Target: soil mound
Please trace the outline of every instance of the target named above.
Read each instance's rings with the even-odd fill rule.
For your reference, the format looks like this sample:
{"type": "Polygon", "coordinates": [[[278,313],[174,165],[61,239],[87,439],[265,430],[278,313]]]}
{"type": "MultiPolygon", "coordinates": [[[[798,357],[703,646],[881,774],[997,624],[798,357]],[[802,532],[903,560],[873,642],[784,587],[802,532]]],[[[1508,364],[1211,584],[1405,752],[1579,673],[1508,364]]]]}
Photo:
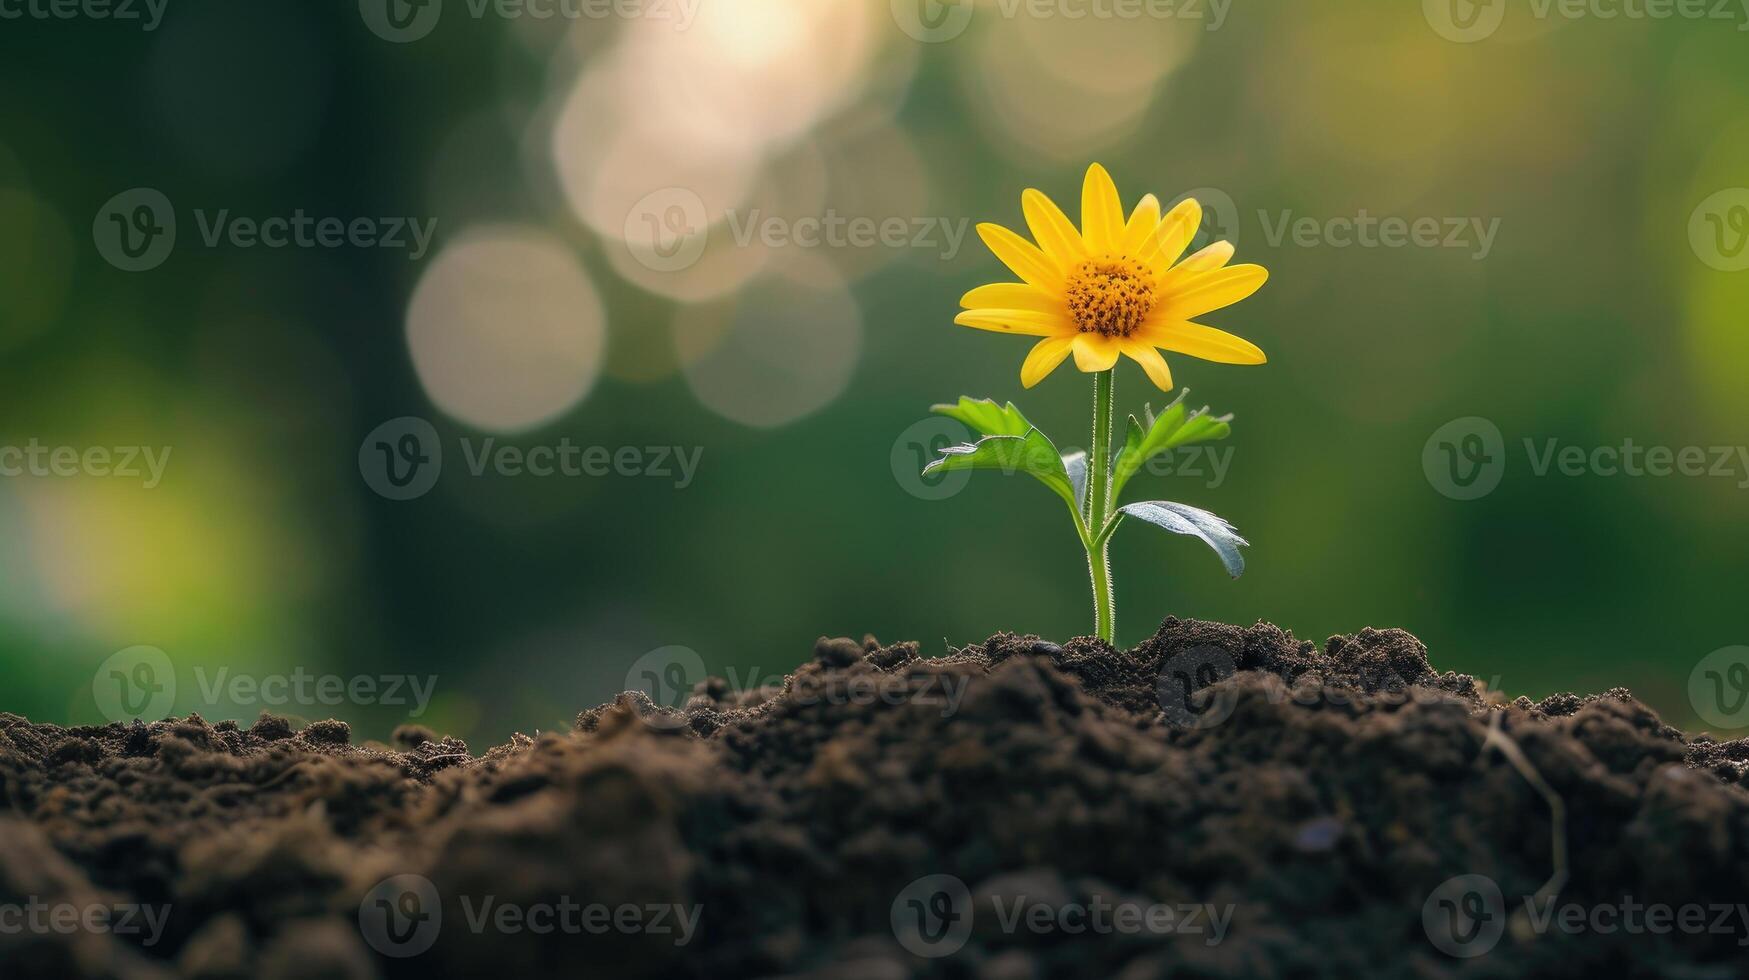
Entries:
{"type": "Polygon", "coordinates": [[[5,977],[356,977],[511,976],[1152,977],[1740,975],[1748,963],[1749,743],[1684,737],[1625,691],[1507,702],[1466,675],[1435,672],[1420,641],[1399,630],[1366,630],[1316,646],[1266,623],[1247,628],[1171,619],[1135,650],[1002,634],[943,658],[921,658],[917,645],[826,638],[782,685],[743,691],[712,678],[673,708],[634,692],[580,715],[572,732],[519,736],[484,753],[410,725],[385,744],[355,745],[346,724],[183,720],[67,730],[0,713],[0,968],[5,977]]]}

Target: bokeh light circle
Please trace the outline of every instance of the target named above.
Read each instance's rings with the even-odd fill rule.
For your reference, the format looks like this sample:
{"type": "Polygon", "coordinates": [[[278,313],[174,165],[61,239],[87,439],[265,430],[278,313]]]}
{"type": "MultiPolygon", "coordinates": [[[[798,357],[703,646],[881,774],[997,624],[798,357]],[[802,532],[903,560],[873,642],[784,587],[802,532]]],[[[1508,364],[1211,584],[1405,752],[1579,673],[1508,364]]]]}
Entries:
{"type": "Polygon", "coordinates": [[[863,348],[861,311],[836,272],[823,258],[787,259],[794,267],[755,279],[730,302],[714,306],[683,308],[674,326],[686,383],[704,405],[728,419],[753,427],[774,427],[791,423],[831,403],[847,388],[863,348]]]}
{"type": "Polygon", "coordinates": [[[539,229],[498,226],[475,231],[448,247],[433,262],[415,290],[406,318],[407,338],[417,374],[432,402],[453,418],[485,430],[511,432],[535,427],[568,410],[585,396],[598,378],[605,352],[605,314],[591,281],[566,246],[539,229]]]}

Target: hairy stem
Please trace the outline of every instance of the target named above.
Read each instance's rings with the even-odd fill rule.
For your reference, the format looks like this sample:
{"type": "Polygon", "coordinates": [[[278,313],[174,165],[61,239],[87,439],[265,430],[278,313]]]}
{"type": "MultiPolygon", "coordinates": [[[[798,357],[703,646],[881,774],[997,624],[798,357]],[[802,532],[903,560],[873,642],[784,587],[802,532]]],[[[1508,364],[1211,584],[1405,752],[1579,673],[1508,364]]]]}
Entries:
{"type": "Polygon", "coordinates": [[[1115,631],[1115,606],[1105,531],[1110,514],[1110,491],[1111,441],[1115,379],[1115,368],[1094,375],[1094,418],[1091,448],[1089,453],[1086,528],[1094,538],[1085,539],[1094,603],[1096,636],[1108,643],[1113,643],[1115,631]]]}

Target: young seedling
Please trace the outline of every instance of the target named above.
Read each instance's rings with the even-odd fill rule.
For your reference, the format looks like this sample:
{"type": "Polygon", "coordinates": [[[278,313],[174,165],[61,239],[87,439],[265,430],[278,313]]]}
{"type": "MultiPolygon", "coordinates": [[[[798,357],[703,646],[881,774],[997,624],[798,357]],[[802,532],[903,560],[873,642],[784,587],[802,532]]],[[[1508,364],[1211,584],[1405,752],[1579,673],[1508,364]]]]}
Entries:
{"type": "Polygon", "coordinates": [[[1021,384],[1030,390],[1072,355],[1079,371],[1093,374],[1094,414],[1090,452],[1065,455],[1013,405],[961,397],[956,404],[934,406],[932,411],[955,418],[981,436],[976,443],[948,447],[923,472],[992,469],[1030,474],[1067,502],[1088,560],[1098,638],[1113,642],[1116,608],[1108,555],[1109,539],[1127,515],[1174,533],[1195,536],[1214,549],[1233,578],[1243,573],[1242,539],[1227,521],[1205,510],[1169,501],[1145,501],[1116,506],[1127,483],[1150,459],[1189,444],[1226,437],[1231,417],[1186,411],[1182,393],[1157,417],[1145,408],[1141,418],[1130,416],[1121,447],[1112,443],[1115,366],[1120,354],[1138,362],[1155,386],[1170,393],[1174,383],[1161,349],[1228,364],[1263,364],[1263,351],[1235,335],[1191,321],[1249,297],[1267,281],[1267,271],[1258,265],[1228,265],[1235,247],[1219,241],[1180,261],[1202,222],[1202,207],[1188,198],[1162,217],[1159,200],[1144,195],[1126,220],[1114,182],[1097,162],[1085,174],[1079,230],[1043,193],[1029,188],[1022,194],[1023,213],[1037,245],[1002,226],[986,223],[977,228],[983,241],[1022,281],[981,286],[965,294],[956,323],[973,328],[1040,338],[1021,367],[1021,384]]]}

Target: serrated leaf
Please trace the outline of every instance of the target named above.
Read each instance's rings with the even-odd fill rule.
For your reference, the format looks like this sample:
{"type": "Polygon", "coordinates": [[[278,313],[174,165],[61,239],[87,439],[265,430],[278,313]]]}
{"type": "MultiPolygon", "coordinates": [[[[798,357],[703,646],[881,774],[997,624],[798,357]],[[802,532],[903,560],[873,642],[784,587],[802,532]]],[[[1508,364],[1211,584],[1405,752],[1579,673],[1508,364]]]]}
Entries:
{"type": "Polygon", "coordinates": [[[1025,435],[988,435],[974,444],[951,446],[941,450],[942,455],[923,469],[925,475],[938,471],[993,469],[1007,473],[1024,472],[1037,479],[1075,507],[1075,492],[1061,456],[1053,443],[1039,430],[1029,428],[1025,435]]]}
{"type": "Polygon", "coordinates": [[[1086,502],[1088,478],[1088,457],[1086,451],[1077,451],[1062,456],[1062,462],[1074,494],[1074,504],[1078,512],[1084,511],[1086,502]]]}
{"type": "Polygon", "coordinates": [[[979,434],[986,436],[1024,436],[1034,428],[1012,401],[1000,407],[993,399],[975,400],[963,395],[956,404],[939,404],[931,407],[931,412],[957,419],[979,434]]]}
{"type": "Polygon", "coordinates": [[[1136,502],[1119,508],[1121,513],[1141,519],[1174,533],[1198,537],[1216,551],[1231,576],[1238,579],[1244,569],[1244,559],[1238,548],[1249,545],[1228,522],[1213,513],[1183,504],[1165,501],[1136,502]]]}
{"type": "Polygon", "coordinates": [[[1148,461],[1161,454],[1188,444],[1225,438],[1231,432],[1230,415],[1217,417],[1210,415],[1207,406],[1194,412],[1188,412],[1183,401],[1188,394],[1187,388],[1156,418],[1150,411],[1144,410],[1145,425],[1132,415],[1129,419],[1124,444],[1113,459],[1112,501],[1118,500],[1124,486],[1148,461]]]}

